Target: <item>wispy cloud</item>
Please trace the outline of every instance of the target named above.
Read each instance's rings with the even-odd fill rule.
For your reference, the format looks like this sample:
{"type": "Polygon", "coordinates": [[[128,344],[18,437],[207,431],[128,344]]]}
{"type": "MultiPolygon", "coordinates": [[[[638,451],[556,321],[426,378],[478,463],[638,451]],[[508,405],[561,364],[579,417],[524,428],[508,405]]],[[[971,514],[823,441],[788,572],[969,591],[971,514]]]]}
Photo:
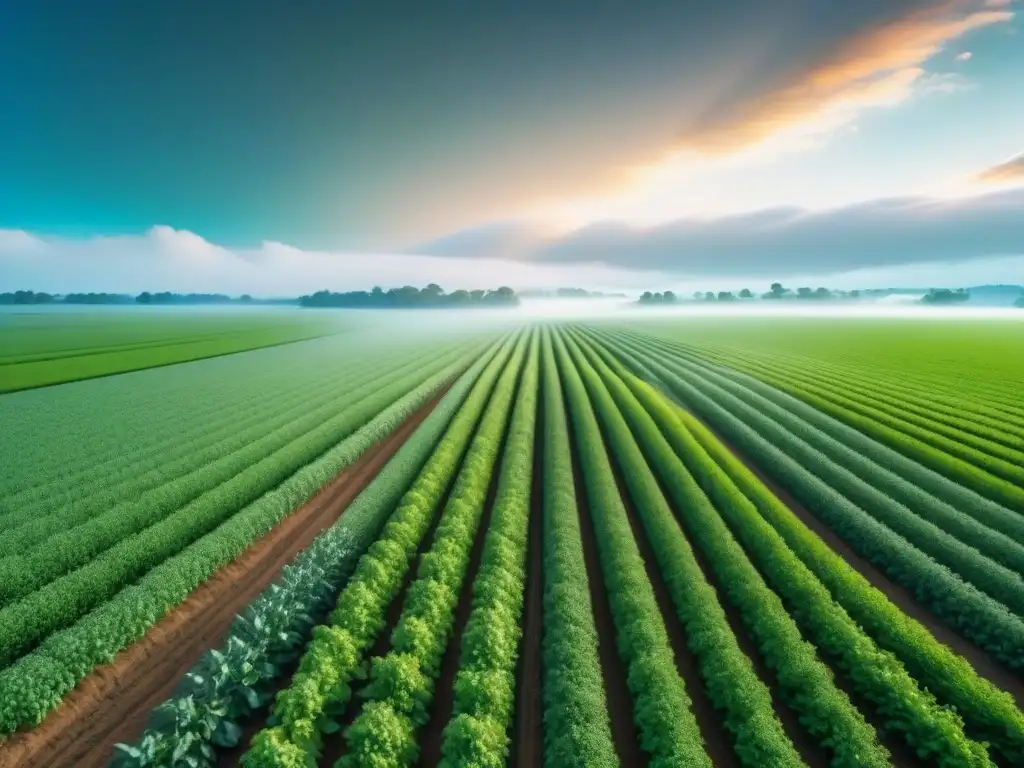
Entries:
{"type": "Polygon", "coordinates": [[[971,60],[973,57],[973,53],[969,51],[965,51],[958,54],[955,59],[960,62],[965,62],[971,60]]]}
{"type": "Polygon", "coordinates": [[[980,3],[975,0],[952,0],[933,8],[917,11],[903,18],[872,29],[850,40],[825,61],[801,75],[788,86],[715,117],[682,138],[683,148],[712,153],[731,152],[792,130],[804,132],[829,129],[844,122],[863,109],[897,103],[910,96],[913,84],[926,73],[922,66],[951,42],[975,30],[1012,20],[1014,16],[1007,3],[980,3]]]}
{"type": "Polygon", "coordinates": [[[1008,183],[1019,182],[1024,183],[1024,152],[1004,162],[984,170],[976,176],[976,180],[985,183],[1008,183]]]}

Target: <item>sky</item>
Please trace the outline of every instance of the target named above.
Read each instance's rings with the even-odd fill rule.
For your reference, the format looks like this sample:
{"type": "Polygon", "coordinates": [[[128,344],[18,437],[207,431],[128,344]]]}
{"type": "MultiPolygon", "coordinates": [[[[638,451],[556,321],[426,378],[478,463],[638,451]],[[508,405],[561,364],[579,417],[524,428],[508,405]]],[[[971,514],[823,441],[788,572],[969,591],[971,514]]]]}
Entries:
{"type": "Polygon", "coordinates": [[[263,0],[252,3],[6,0],[0,4],[0,290],[212,290],[275,294],[434,281],[448,288],[576,285],[606,290],[763,288],[773,281],[842,287],[1024,283],[1024,34],[1013,0],[825,0],[458,2],[263,0]]]}

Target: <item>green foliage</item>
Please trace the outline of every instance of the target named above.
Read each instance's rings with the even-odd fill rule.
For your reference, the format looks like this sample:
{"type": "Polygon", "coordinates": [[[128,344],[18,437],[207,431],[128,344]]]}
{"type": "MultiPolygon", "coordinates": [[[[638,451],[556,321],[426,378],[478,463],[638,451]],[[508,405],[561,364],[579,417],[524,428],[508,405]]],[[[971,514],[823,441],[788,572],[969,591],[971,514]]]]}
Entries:
{"type": "Polygon", "coordinates": [[[362,673],[365,655],[383,628],[388,605],[397,594],[419,546],[427,532],[445,492],[459,468],[474,431],[510,353],[512,344],[506,342],[485,362],[478,363],[479,377],[452,419],[447,431],[381,531],[380,536],[361,557],[329,618],[330,626],[318,628],[289,687],[279,692],[274,713],[282,726],[262,731],[254,738],[250,751],[242,758],[247,767],[264,751],[263,741],[287,739],[315,759],[324,731],[333,727],[332,712],[345,703],[351,694],[350,682],[362,673]]]}
{"type": "Polygon", "coordinates": [[[543,616],[544,634],[542,642],[543,676],[544,763],[547,768],[611,768],[619,764],[612,739],[610,722],[597,645],[598,638],[593,615],[576,501],[567,421],[560,379],[551,344],[550,331],[545,329],[542,336],[543,458],[543,616]]]}
{"type": "Polygon", "coordinates": [[[370,701],[346,732],[350,752],[339,762],[339,766],[410,765],[420,752],[414,738],[415,729],[426,723],[442,658],[452,631],[458,599],[468,570],[470,553],[484,510],[488,489],[499,457],[520,373],[530,337],[523,333],[497,383],[463,463],[429,549],[422,559],[391,640],[392,649],[386,657],[373,659],[370,682],[364,692],[370,701]],[[389,738],[379,738],[382,728],[389,738]]]}
{"type": "Polygon", "coordinates": [[[470,616],[461,639],[460,668],[454,683],[455,693],[452,718],[445,728],[442,747],[442,765],[452,768],[467,765],[503,765],[508,753],[508,731],[511,726],[515,701],[515,673],[521,635],[520,625],[526,584],[526,566],[538,394],[539,341],[536,331],[521,379],[504,452],[490,526],[486,534],[480,567],[473,584],[473,600],[470,616]]]}
{"type": "Polygon", "coordinates": [[[134,311],[116,313],[76,312],[74,323],[69,326],[66,314],[42,315],[9,315],[0,334],[0,392],[8,392],[229,354],[328,335],[332,330],[324,323],[305,318],[281,318],[278,313],[233,315],[207,313],[201,316],[141,317],[134,311]]]}
{"type": "Polygon", "coordinates": [[[659,443],[650,423],[640,419],[640,405],[622,390],[623,384],[597,361],[590,357],[602,374],[599,379],[590,363],[584,361],[570,342],[577,364],[605,430],[607,439],[622,469],[624,481],[629,490],[680,620],[686,629],[688,644],[698,660],[705,688],[712,703],[724,713],[724,723],[735,739],[735,752],[741,764],[751,766],[799,766],[803,763],[774,712],[769,688],[758,677],[750,661],[739,647],[714,589],[708,582],[660,489],[658,482],[622,414],[628,414],[638,433],[644,433],[644,444],[659,451],[652,463],[672,462],[669,446],[659,443]],[[616,394],[613,402],[609,389],[616,394]]]}
{"type": "Polygon", "coordinates": [[[746,423],[706,394],[713,385],[700,382],[692,376],[685,380],[657,361],[641,354],[642,360],[690,406],[775,478],[818,517],[837,532],[856,551],[885,572],[890,578],[906,587],[946,623],[1012,669],[1024,668],[1024,623],[1006,608],[912,545],[833,488],[831,483],[850,484],[852,475],[813,451],[800,453],[805,466],[780,449],[779,445],[791,446],[794,441],[750,408],[744,408],[746,423]],[[749,425],[758,424],[764,435],[749,425]]]}
{"type": "MultiPolygon", "coordinates": [[[[109,579],[124,565],[113,560],[110,571],[88,565],[53,584],[72,578],[80,591],[63,594],[45,590],[32,594],[40,608],[37,615],[23,610],[24,600],[1,612],[0,636],[7,638],[5,648],[25,647],[24,632],[40,638],[51,625],[71,624],[65,629],[50,635],[38,648],[0,672],[0,732],[9,733],[21,726],[37,724],[75,685],[98,665],[110,662],[119,651],[137,639],[216,570],[232,560],[254,540],[263,535],[292,510],[307,500],[343,467],[355,460],[366,448],[390,432],[470,362],[464,358],[414,388],[350,436],[217,527],[152,568],[136,582],[124,588],[73,623],[62,610],[79,607],[88,600],[88,581],[80,581],[83,572],[109,579]],[[53,603],[43,603],[36,595],[55,596],[53,603]]],[[[373,496],[391,492],[374,483],[364,492],[367,502],[349,509],[343,519],[354,548],[363,551],[379,528],[380,511],[369,501],[373,496]]],[[[184,527],[153,542],[166,548],[182,539],[184,527]]],[[[130,550],[134,557],[153,549],[130,550]]]]}
{"type": "MultiPolygon", "coordinates": [[[[618,402],[631,421],[666,484],[674,490],[679,508],[688,510],[688,521],[702,516],[717,523],[715,535],[723,538],[729,535],[704,492],[714,499],[716,509],[745,547],[750,557],[784,601],[789,612],[822,654],[844,673],[853,688],[874,706],[887,729],[901,734],[922,759],[935,759],[945,766],[981,766],[990,764],[984,746],[966,739],[960,717],[939,705],[927,689],[921,689],[894,655],[879,649],[834,600],[828,591],[787,546],[782,538],[759,516],[756,509],[728,479],[715,474],[713,461],[686,432],[667,403],[649,389],[633,386],[643,394],[648,414],[620,379],[615,388],[618,402]],[[699,486],[690,471],[704,480],[699,486]]],[[[734,546],[735,557],[742,557],[742,550],[734,546]]],[[[607,379],[615,376],[605,367],[607,379]]]]}
{"type": "Polygon", "coordinates": [[[565,349],[561,335],[556,335],[555,340],[587,493],[601,567],[615,628],[619,654],[626,668],[628,686],[633,698],[633,714],[639,731],[641,746],[651,757],[651,766],[711,766],[683,681],[676,669],[668,635],[618,490],[599,426],[580,375],[565,349]]]}

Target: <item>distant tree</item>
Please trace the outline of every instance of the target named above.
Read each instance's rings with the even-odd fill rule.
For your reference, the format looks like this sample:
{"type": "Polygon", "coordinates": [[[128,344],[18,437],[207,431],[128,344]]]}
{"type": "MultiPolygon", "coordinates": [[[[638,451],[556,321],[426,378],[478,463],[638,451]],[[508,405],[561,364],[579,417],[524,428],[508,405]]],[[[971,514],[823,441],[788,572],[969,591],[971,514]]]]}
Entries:
{"type": "Polygon", "coordinates": [[[1024,308],[1024,294],[1016,299],[1015,304],[1014,302],[1014,307],[1020,308],[1024,308]]]}
{"type": "Polygon", "coordinates": [[[6,293],[0,293],[0,304],[7,305],[30,305],[47,304],[55,302],[58,297],[44,292],[36,292],[29,290],[17,290],[17,291],[6,293]]]}
{"type": "Polygon", "coordinates": [[[813,298],[813,290],[809,287],[799,287],[797,290],[797,299],[808,299],[813,298]]]}
{"type": "Polygon", "coordinates": [[[781,283],[776,282],[771,284],[769,293],[762,294],[764,299],[784,299],[789,292],[781,283]]]}
{"type": "Polygon", "coordinates": [[[148,304],[152,303],[152,294],[147,291],[139,294],[135,299],[137,303],[142,304],[148,304]]]}
{"type": "Polygon", "coordinates": [[[852,299],[859,299],[861,294],[859,289],[856,289],[849,291],[848,296],[852,299]]]}
{"type": "Polygon", "coordinates": [[[248,294],[242,294],[238,300],[242,303],[251,303],[253,300],[252,296],[248,294]]]}
{"type": "Polygon", "coordinates": [[[434,283],[430,283],[421,291],[421,297],[427,300],[434,300],[439,298],[444,295],[444,290],[438,285],[434,283]]]}
{"type": "Polygon", "coordinates": [[[750,290],[745,288],[740,291],[739,296],[742,299],[749,299],[753,298],[753,294],[750,290]]]}
{"type": "Polygon", "coordinates": [[[704,296],[703,292],[699,291],[695,291],[693,295],[693,298],[698,301],[703,299],[705,297],[704,296]]]}
{"type": "Polygon", "coordinates": [[[716,297],[714,293],[710,291],[706,292],[704,297],[706,302],[707,301],[713,301],[717,298],[716,297]]]}
{"type": "Polygon", "coordinates": [[[671,290],[666,290],[663,294],[663,301],[666,303],[675,303],[677,299],[676,295],[671,290]]]}
{"type": "Polygon", "coordinates": [[[718,301],[732,301],[736,298],[732,292],[723,291],[718,293],[717,298],[718,301]]]}
{"type": "Polygon", "coordinates": [[[648,304],[653,302],[653,294],[649,291],[645,291],[639,298],[638,302],[642,304],[648,304]]]}
{"type": "Polygon", "coordinates": [[[921,303],[933,305],[945,305],[968,302],[970,298],[970,292],[965,289],[961,288],[956,290],[944,289],[931,289],[926,295],[921,298],[921,303]]]}
{"type": "Polygon", "coordinates": [[[432,284],[421,290],[411,285],[385,291],[378,286],[369,292],[359,291],[340,293],[321,291],[299,298],[299,306],[310,307],[366,308],[436,308],[470,306],[503,306],[517,304],[520,299],[510,287],[504,286],[492,291],[477,290],[471,291],[459,290],[447,295],[437,284],[432,284]]]}
{"type": "Polygon", "coordinates": [[[822,300],[831,299],[833,294],[828,289],[823,287],[820,287],[815,290],[814,294],[814,298],[822,300]]]}

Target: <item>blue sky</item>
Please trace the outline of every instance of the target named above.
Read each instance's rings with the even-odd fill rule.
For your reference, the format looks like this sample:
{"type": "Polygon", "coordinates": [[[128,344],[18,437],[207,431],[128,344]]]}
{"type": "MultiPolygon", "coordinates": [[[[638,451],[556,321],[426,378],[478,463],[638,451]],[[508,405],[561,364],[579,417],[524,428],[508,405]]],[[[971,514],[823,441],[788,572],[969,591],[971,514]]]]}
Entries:
{"type": "Polygon", "coordinates": [[[786,279],[875,282],[913,279],[925,284],[1024,280],[1024,164],[1012,162],[1024,149],[1024,39],[1014,3],[1003,0],[783,0],[773,3],[586,2],[497,4],[365,2],[155,3],[8,0],[0,12],[0,287],[63,290],[143,289],[294,290],[430,280],[581,284],[631,288],[786,279]],[[845,235],[855,227],[864,244],[845,235]]]}

